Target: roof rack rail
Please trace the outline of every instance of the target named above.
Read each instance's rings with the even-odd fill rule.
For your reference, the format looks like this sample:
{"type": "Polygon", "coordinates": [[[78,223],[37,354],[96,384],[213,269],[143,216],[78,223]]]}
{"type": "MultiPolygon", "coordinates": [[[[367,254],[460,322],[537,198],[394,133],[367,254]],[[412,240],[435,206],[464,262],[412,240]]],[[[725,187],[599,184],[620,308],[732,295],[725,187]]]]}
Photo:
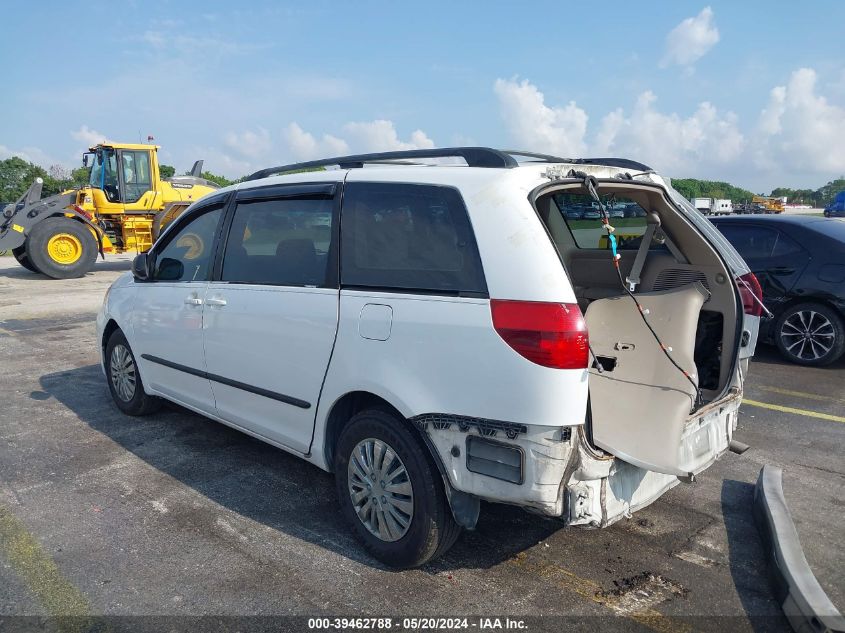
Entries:
{"type": "Polygon", "coordinates": [[[518,150],[501,150],[505,153],[514,156],[531,158],[535,159],[539,162],[568,163],[576,162],[576,159],[565,158],[541,153],[530,152],[518,150]]]}
{"type": "Polygon", "coordinates": [[[576,164],[595,165],[599,165],[613,167],[617,167],[623,169],[630,169],[645,172],[653,172],[654,169],[642,163],[627,159],[608,157],[604,158],[584,158],[574,159],[569,161],[576,164]]]}
{"type": "Polygon", "coordinates": [[[411,159],[438,158],[456,157],[463,158],[469,167],[502,168],[512,168],[518,166],[517,161],[507,152],[485,147],[455,147],[451,148],[421,149],[353,155],[323,159],[273,167],[260,170],[246,177],[245,181],[255,180],[285,172],[337,165],[341,168],[361,168],[365,164],[379,163],[384,164],[393,161],[407,161],[411,159]]]}
{"type": "Polygon", "coordinates": [[[522,151],[520,150],[502,150],[503,152],[514,156],[532,158],[539,162],[548,162],[606,166],[650,172],[654,170],[650,167],[642,163],[626,159],[610,157],[598,158],[565,158],[546,154],[522,151]]]}

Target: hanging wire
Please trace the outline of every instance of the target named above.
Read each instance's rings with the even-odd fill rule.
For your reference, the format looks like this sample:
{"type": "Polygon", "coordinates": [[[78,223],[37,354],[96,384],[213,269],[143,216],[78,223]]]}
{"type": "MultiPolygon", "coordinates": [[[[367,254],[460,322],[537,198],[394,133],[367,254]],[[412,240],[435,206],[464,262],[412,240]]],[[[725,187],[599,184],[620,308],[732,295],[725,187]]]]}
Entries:
{"type": "Polygon", "coordinates": [[[695,390],[695,407],[702,403],[702,396],[700,388],[690,373],[680,366],[671,355],[671,348],[665,345],[647,319],[648,310],[643,307],[633,293],[624,282],[619,264],[621,257],[617,252],[617,241],[614,234],[615,228],[610,224],[609,215],[596,190],[594,177],[584,175],[585,185],[593,199],[598,203],[601,216],[602,225],[606,232],[611,247],[613,264],[623,290],[634,302],[638,310],[640,317],[666,357],[675,368],[688,380],[695,390]]]}

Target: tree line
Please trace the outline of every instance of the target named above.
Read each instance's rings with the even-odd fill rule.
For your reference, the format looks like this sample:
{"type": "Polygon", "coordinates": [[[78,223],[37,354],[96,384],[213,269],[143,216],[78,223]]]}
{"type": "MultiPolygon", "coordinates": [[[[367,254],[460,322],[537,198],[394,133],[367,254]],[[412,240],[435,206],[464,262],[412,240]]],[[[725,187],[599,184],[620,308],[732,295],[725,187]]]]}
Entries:
{"type": "MultiPolygon", "coordinates": [[[[90,167],[81,167],[71,170],[55,164],[47,169],[18,157],[12,157],[0,162],[0,202],[7,203],[17,200],[33,182],[37,176],[43,179],[42,197],[47,197],[65,190],[79,187],[88,183],[90,167]]],[[[699,197],[729,199],[735,202],[750,201],[755,194],[749,190],[738,187],[726,182],[688,178],[672,179],[672,186],[688,199],[699,197]]],[[[794,189],[782,187],[775,188],[770,195],[777,197],[786,197],[789,204],[807,204],[817,207],[828,206],[838,191],[845,190],[845,176],[831,181],[817,189],[794,189]]],[[[238,182],[242,179],[232,180],[205,170],[202,177],[223,187],[238,182]]],[[[173,166],[160,164],[161,177],[168,178],[173,176],[177,173],[173,166]]]]}
{"type": "MultiPolygon", "coordinates": [[[[737,187],[726,182],[695,179],[694,178],[676,179],[672,178],[672,186],[688,199],[697,198],[714,198],[729,199],[736,203],[741,202],[750,202],[754,195],[768,195],[766,194],[756,194],[746,189],[737,187]]],[[[831,203],[836,193],[845,189],[845,177],[841,177],[828,183],[817,189],[795,189],[780,187],[773,189],[769,195],[773,197],[786,197],[789,204],[804,204],[819,208],[825,207],[831,203]]]]}

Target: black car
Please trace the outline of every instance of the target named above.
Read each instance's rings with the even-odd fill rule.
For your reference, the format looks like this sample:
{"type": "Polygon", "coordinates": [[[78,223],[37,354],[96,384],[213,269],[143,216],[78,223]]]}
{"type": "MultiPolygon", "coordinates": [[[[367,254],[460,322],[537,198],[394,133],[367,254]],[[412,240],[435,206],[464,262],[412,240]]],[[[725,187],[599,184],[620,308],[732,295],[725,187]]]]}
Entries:
{"type": "Polygon", "coordinates": [[[773,318],[764,320],[761,325],[761,340],[775,343],[782,354],[795,363],[820,366],[835,362],[845,351],[845,220],[811,216],[777,215],[711,218],[713,222],[743,257],[760,282],[766,307],[773,313],[773,318]]]}

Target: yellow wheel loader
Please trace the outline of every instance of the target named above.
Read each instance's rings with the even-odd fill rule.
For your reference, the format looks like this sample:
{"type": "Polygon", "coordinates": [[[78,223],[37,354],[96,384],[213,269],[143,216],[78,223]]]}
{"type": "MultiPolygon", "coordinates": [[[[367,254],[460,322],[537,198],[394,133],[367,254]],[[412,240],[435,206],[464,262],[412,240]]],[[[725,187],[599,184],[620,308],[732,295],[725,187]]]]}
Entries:
{"type": "Polygon", "coordinates": [[[752,205],[758,205],[763,209],[765,213],[780,213],[784,212],[785,208],[784,202],[782,198],[773,197],[753,196],[752,201],[752,205]]]}
{"type": "Polygon", "coordinates": [[[57,279],[81,277],[93,268],[97,254],[147,251],[164,228],[191,204],[220,186],[201,177],[203,161],[197,161],[189,175],[161,178],[156,145],[105,143],[91,147],[83,156],[83,165],[91,167],[89,181],[86,186],[41,199],[42,182],[39,177],[17,202],[7,205],[0,213],[0,252],[10,250],[20,264],[28,269],[57,279]]]}

